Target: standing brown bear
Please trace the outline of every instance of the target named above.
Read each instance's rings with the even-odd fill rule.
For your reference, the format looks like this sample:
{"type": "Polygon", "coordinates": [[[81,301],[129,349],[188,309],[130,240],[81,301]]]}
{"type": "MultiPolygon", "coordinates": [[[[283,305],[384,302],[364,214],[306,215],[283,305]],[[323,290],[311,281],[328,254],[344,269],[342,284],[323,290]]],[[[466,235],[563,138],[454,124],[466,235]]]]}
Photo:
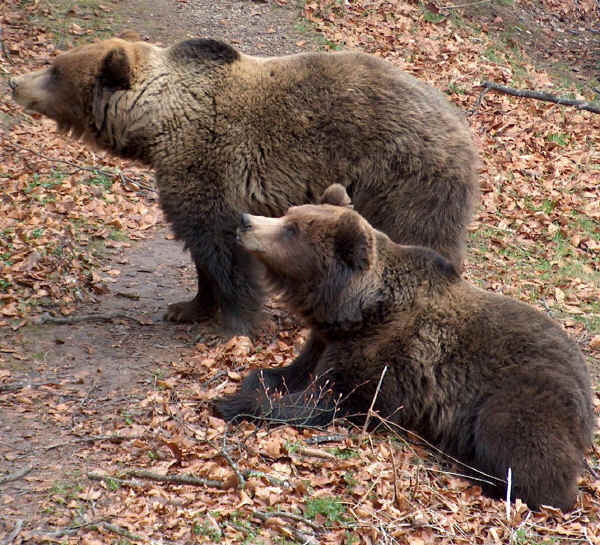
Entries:
{"type": "Polygon", "coordinates": [[[265,264],[267,280],[312,327],[311,336],[301,355],[288,367],[254,372],[244,382],[239,393],[217,402],[217,409],[227,420],[247,415],[310,425],[325,424],[337,414],[366,414],[384,368],[388,366],[374,405],[381,416],[415,432],[465,464],[490,475],[498,484],[486,485],[485,491],[494,496],[504,495],[507,470],[512,467],[513,497],[521,497],[534,510],[544,503],[568,510],[576,500],[576,480],[582,467],[585,449],[590,445],[594,421],[590,382],[584,357],[558,324],[528,305],[474,287],[459,277],[453,265],[430,248],[398,245],[344,204],[350,202],[342,186],[333,186],[324,194],[324,204],[293,207],[280,219],[244,215],[238,235],[242,245],[265,264]]]}
{"type": "Polygon", "coordinates": [[[260,307],[262,293],[250,257],[235,244],[235,231],[241,211],[271,216],[283,214],[290,205],[310,203],[334,180],[345,186],[362,215],[396,241],[431,246],[461,267],[465,232],[477,197],[476,154],[463,118],[441,93],[382,60],[355,52],[315,53],[266,58],[250,57],[221,42],[208,39],[186,40],[166,49],[146,43],[114,38],[74,49],[55,58],[49,67],[10,80],[15,100],[25,107],[56,120],[59,127],[124,157],[138,158],[155,169],[161,205],[178,238],[184,241],[198,270],[198,293],[193,300],[170,305],[166,317],[176,321],[196,321],[211,317],[220,306],[226,326],[233,331],[248,331],[260,307]]]}

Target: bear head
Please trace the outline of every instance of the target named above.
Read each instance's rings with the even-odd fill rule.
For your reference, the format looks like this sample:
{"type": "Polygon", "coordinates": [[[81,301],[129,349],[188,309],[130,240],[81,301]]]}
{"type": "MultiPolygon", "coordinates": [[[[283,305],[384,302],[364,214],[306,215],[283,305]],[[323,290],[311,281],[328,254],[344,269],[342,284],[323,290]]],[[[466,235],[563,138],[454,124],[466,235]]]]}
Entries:
{"type": "Polygon", "coordinates": [[[49,67],[10,79],[9,84],[15,101],[30,111],[36,112],[56,121],[60,130],[65,131],[124,157],[135,157],[151,164],[156,154],[156,144],[165,133],[169,132],[171,140],[194,133],[188,126],[180,129],[184,117],[174,104],[182,100],[182,88],[188,88],[201,74],[200,91],[194,94],[209,103],[207,86],[212,68],[230,65],[241,55],[228,44],[209,39],[197,39],[180,42],[167,49],[140,41],[136,33],[128,31],[117,37],[77,47],[54,58],[49,67]]]}
{"type": "Polygon", "coordinates": [[[152,46],[135,40],[139,38],[134,32],[127,32],[118,37],[77,47],[54,58],[50,65],[43,69],[16,77],[9,81],[14,100],[28,110],[39,113],[56,121],[60,130],[72,131],[75,136],[87,135],[100,127],[94,127],[98,116],[93,107],[96,97],[106,89],[113,91],[131,89],[140,67],[152,46]]]}
{"type": "Polygon", "coordinates": [[[249,252],[258,258],[265,267],[265,276],[268,286],[274,291],[281,293],[291,306],[313,324],[344,329],[354,329],[362,323],[364,309],[373,302],[372,294],[379,282],[378,274],[377,238],[387,239],[386,235],[377,231],[361,216],[351,208],[351,203],[344,187],[336,183],[328,188],[322,196],[320,205],[306,205],[291,207],[283,217],[273,218],[243,214],[238,232],[238,242],[249,252]]]}

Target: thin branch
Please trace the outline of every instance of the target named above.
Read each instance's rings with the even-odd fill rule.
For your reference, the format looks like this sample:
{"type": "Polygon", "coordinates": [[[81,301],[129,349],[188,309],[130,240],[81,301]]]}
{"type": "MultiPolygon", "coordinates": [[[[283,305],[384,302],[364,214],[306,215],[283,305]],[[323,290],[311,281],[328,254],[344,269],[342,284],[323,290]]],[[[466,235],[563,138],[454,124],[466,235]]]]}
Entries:
{"type": "Polygon", "coordinates": [[[510,522],[511,504],[511,499],[512,477],[512,468],[510,467],[508,468],[507,477],[506,500],[506,517],[508,522],[510,522]]]}
{"type": "Polygon", "coordinates": [[[96,174],[101,174],[108,177],[118,176],[120,179],[122,184],[126,182],[140,189],[150,192],[156,192],[155,188],[146,184],[139,180],[137,180],[123,174],[121,171],[113,172],[96,167],[85,166],[62,159],[49,157],[36,151],[32,150],[14,142],[4,137],[4,142],[10,147],[30,153],[50,162],[60,163],[65,164],[79,170],[87,171],[96,174]]]}
{"type": "Polygon", "coordinates": [[[473,108],[467,112],[468,116],[472,115],[477,111],[481,104],[483,97],[488,93],[490,89],[486,87],[484,87],[480,93],[474,104],[473,108]]]}
{"type": "Polygon", "coordinates": [[[390,453],[392,469],[393,474],[394,496],[394,504],[398,507],[400,507],[400,492],[398,484],[396,464],[395,462],[393,448],[390,440],[388,440],[388,446],[390,449],[390,453]]]}
{"type": "Polygon", "coordinates": [[[334,454],[318,449],[307,447],[298,446],[300,447],[295,448],[293,452],[301,455],[314,457],[329,460],[334,460],[337,458],[334,454]]]}
{"type": "Polygon", "coordinates": [[[45,313],[36,320],[36,324],[41,325],[48,323],[60,325],[71,325],[82,322],[89,321],[109,321],[113,319],[126,319],[135,321],[142,325],[152,325],[152,323],[145,322],[127,314],[122,312],[112,312],[114,313],[102,314],[90,314],[77,316],[63,317],[54,317],[47,313],[45,313]]]}
{"type": "Polygon", "coordinates": [[[66,386],[81,383],[77,381],[68,381],[57,383],[50,380],[45,380],[47,381],[36,383],[27,382],[21,383],[12,383],[0,385],[0,393],[15,391],[27,388],[35,389],[36,388],[40,388],[46,386],[60,388],[66,386]]]}
{"type": "Polygon", "coordinates": [[[11,533],[3,540],[1,545],[10,545],[15,539],[21,531],[23,525],[23,521],[24,520],[20,519],[16,521],[15,527],[11,533]]]}
{"type": "Polygon", "coordinates": [[[131,479],[123,479],[107,475],[95,473],[88,473],[87,475],[88,479],[95,481],[99,481],[104,482],[110,486],[111,482],[120,485],[118,486],[133,488],[148,488],[150,484],[139,480],[131,479]]]}
{"type": "Polygon", "coordinates": [[[306,441],[307,444],[319,444],[327,442],[338,442],[342,441],[348,437],[347,435],[339,434],[333,434],[329,435],[320,435],[307,438],[306,441]]]}
{"type": "Polygon", "coordinates": [[[293,488],[290,482],[268,474],[260,471],[252,470],[244,470],[243,475],[246,479],[253,478],[262,478],[268,481],[271,485],[280,487],[288,489],[293,488]]]}
{"type": "Polygon", "coordinates": [[[284,511],[262,512],[264,511],[254,511],[253,513],[258,516],[271,517],[275,517],[284,518],[300,522],[310,527],[314,530],[318,532],[322,530],[323,526],[315,523],[307,519],[302,516],[297,514],[284,511]]]}
{"type": "Polygon", "coordinates": [[[104,521],[100,526],[105,529],[109,531],[133,541],[142,541],[146,543],[147,539],[143,537],[132,533],[125,529],[109,523],[104,521]]]}
{"type": "Polygon", "coordinates": [[[195,477],[191,475],[162,475],[145,470],[133,469],[126,472],[126,475],[149,480],[173,484],[177,484],[197,486],[204,486],[221,489],[226,489],[225,482],[195,477]]]}
{"type": "MultiPolygon", "coordinates": [[[[316,545],[319,543],[314,536],[305,533],[293,527],[285,525],[278,525],[278,528],[283,532],[281,533],[287,534],[287,537],[292,537],[303,544],[307,544],[316,545]]],[[[266,521],[271,518],[275,518],[279,515],[276,513],[267,513],[259,511],[253,511],[252,514],[263,521],[266,521]]]]}
{"type": "Polygon", "coordinates": [[[238,487],[241,489],[245,488],[245,483],[246,485],[245,479],[243,475],[240,471],[236,463],[232,459],[227,450],[225,446],[224,446],[220,453],[225,459],[233,470],[237,478],[238,482],[238,487]]]}
{"type": "Polygon", "coordinates": [[[97,526],[105,521],[105,519],[101,519],[92,521],[82,524],[70,526],[62,529],[44,534],[34,534],[31,538],[36,538],[43,542],[50,541],[55,541],[66,535],[71,535],[76,534],[80,530],[84,528],[97,526]]]}
{"type": "Polygon", "coordinates": [[[388,365],[385,365],[380,376],[380,378],[370,406],[366,416],[365,422],[362,431],[362,437],[364,438],[371,417],[373,413],[373,409],[381,387],[383,379],[388,369],[388,365]]]}
{"type": "Polygon", "coordinates": [[[579,100],[570,99],[556,96],[548,93],[530,90],[525,89],[521,90],[497,84],[493,82],[483,81],[480,86],[484,88],[498,91],[510,95],[519,97],[536,99],[562,105],[572,106],[578,109],[600,114],[600,105],[595,103],[579,100]]]}
{"type": "Polygon", "coordinates": [[[104,436],[96,436],[84,437],[65,442],[64,441],[57,443],[51,445],[46,447],[42,447],[32,450],[44,450],[46,451],[65,446],[68,446],[80,443],[100,442],[101,441],[118,442],[138,439],[142,439],[144,437],[141,435],[130,436],[114,435],[108,435],[104,436]]]}
{"type": "Polygon", "coordinates": [[[19,471],[12,474],[9,474],[1,478],[0,479],[0,485],[10,482],[18,480],[22,478],[32,471],[33,467],[31,465],[26,467],[19,471]]]}

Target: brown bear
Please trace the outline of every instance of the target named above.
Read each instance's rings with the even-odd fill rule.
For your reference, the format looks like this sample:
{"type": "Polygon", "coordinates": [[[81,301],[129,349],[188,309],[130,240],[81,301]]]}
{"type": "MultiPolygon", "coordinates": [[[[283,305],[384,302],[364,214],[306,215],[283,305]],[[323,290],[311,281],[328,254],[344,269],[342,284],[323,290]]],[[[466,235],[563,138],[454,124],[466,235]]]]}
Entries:
{"type": "Polygon", "coordinates": [[[76,48],[56,57],[49,67],[9,80],[16,102],[57,121],[58,127],[123,157],[137,158],[155,169],[161,206],[177,237],[185,242],[198,271],[198,293],[193,300],[170,305],[166,318],[177,321],[196,321],[211,317],[220,306],[227,328],[247,332],[260,307],[262,293],[252,258],[235,244],[235,232],[241,211],[278,217],[290,206],[312,202],[333,182],[344,184],[361,214],[398,242],[432,246],[460,268],[466,229],[477,197],[476,153],[462,115],[436,90],[381,59],[355,52],[313,53],[264,58],[247,56],[225,43],[209,39],[189,39],[168,48],[127,40],[114,38],[76,48]]]}
{"type": "Polygon", "coordinates": [[[242,245],[265,265],[266,280],[312,328],[310,339],[297,359],[288,367],[252,372],[238,393],[217,402],[216,409],[227,420],[248,416],[307,425],[326,425],[336,415],[364,415],[375,397],[374,408],[382,418],[416,433],[462,463],[470,475],[482,479],[487,494],[504,497],[508,468],[512,470],[512,497],[520,497],[536,510],[542,503],[569,510],[576,500],[576,480],[584,462],[584,451],[591,443],[594,420],[590,380],[582,353],[556,322],[526,304],[476,288],[459,277],[454,266],[437,252],[423,247],[397,244],[346,205],[349,201],[342,186],[335,186],[324,195],[325,204],[291,207],[285,216],[277,219],[243,214],[238,236],[242,245]],[[377,385],[387,365],[379,392],[377,385]]]}

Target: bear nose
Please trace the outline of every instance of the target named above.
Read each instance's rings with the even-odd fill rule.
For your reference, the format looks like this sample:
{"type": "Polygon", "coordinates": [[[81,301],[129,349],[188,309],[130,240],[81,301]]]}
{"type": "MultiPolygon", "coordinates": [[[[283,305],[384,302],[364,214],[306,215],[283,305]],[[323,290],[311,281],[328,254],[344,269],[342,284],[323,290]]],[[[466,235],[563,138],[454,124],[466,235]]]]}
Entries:
{"type": "Polygon", "coordinates": [[[251,228],[251,224],[250,215],[246,213],[241,214],[240,226],[240,230],[248,230],[251,228]]]}

